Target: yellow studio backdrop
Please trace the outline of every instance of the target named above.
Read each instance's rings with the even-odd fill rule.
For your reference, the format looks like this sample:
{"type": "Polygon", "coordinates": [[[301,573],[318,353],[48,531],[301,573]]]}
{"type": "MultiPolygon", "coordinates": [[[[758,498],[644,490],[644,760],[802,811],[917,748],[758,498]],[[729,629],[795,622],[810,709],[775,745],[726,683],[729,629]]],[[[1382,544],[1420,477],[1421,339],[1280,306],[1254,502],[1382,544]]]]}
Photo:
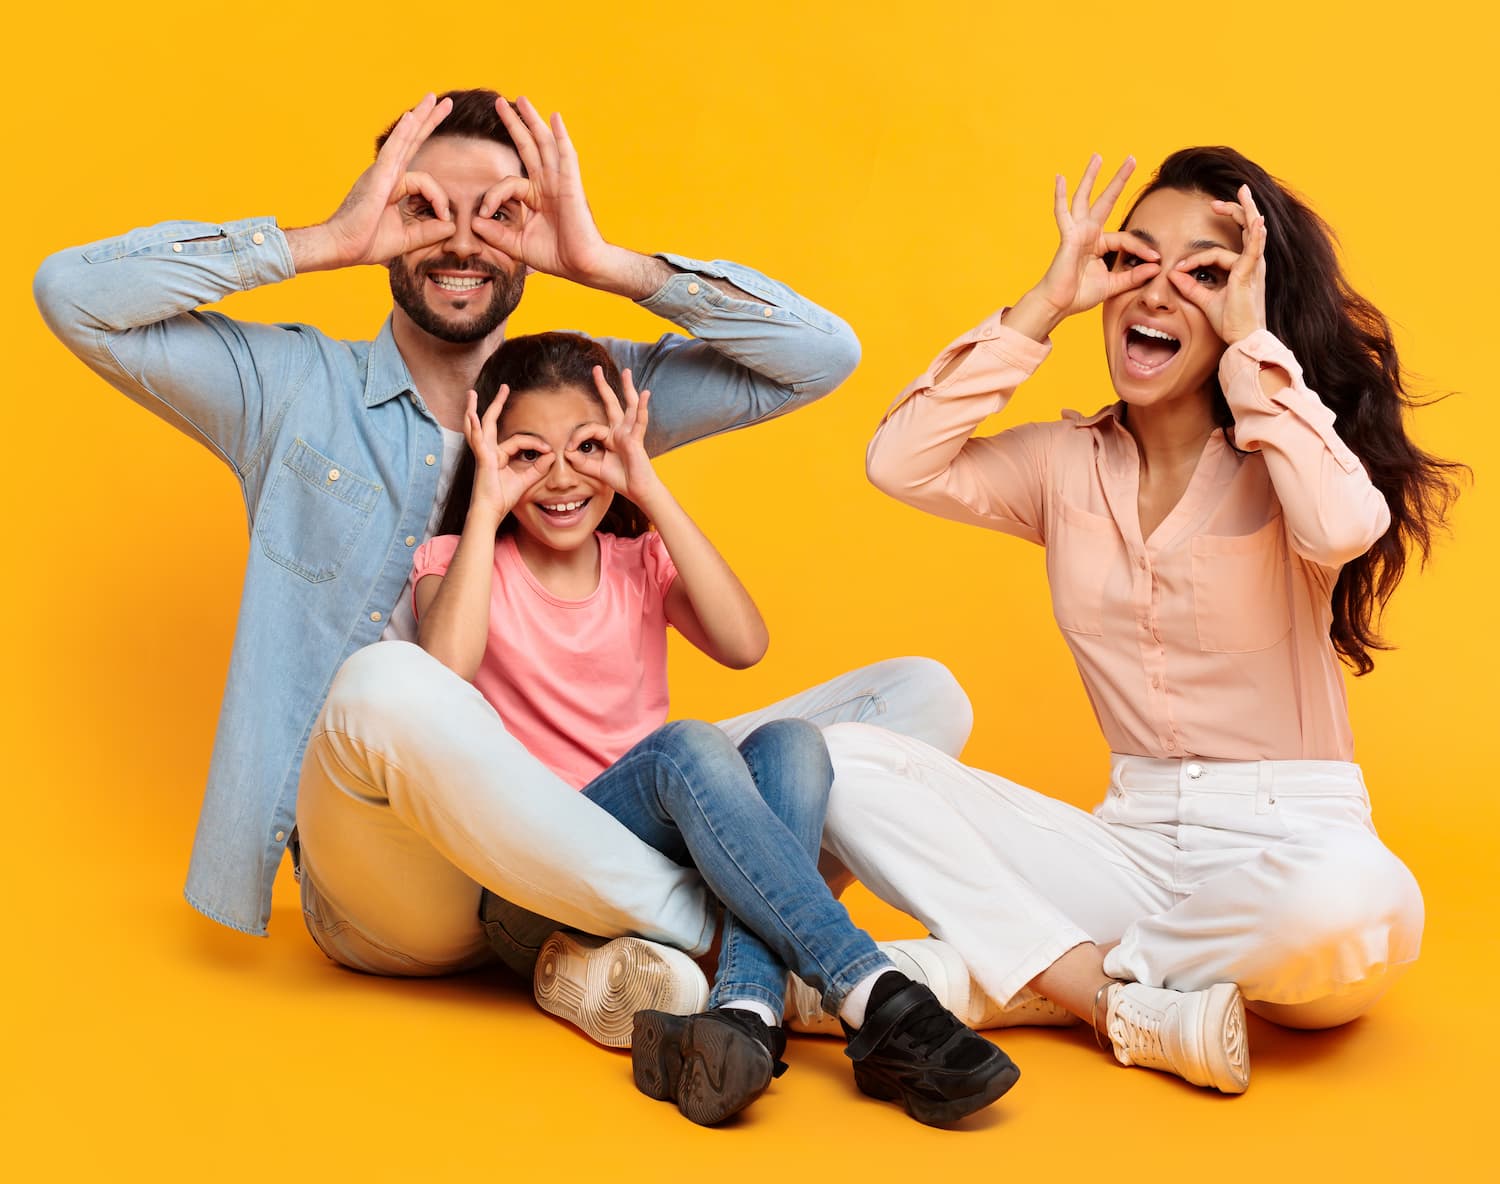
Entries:
{"type": "MultiPolygon", "coordinates": [[[[1495,1043],[1493,717],[1497,397],[1494,373],[1494,32],[1461,6],[1007,4],[425,6],[377,1],[345,10],[192,5],[39,7],[8,19],[3,94],[9,185],[4,287],[9,419],[5,449],[5,1074],[0,1173],[11,1179],[448,1179],[473,1176],[890,1179],[1044,1172],[1068,1178],[1373,1179],[1478,1175],[1495,1043]],[[1386,623],[1399,648],[1350,689],[1357,739],[1382,834],[1421,880],[1430,912],[1423,959],[1369,1017],[1340,1032],[1296,1036],[1254,1023],[1254,1087],[1240,1100],[1212,1096],[1156,1073],[1116,1071],[1084,1032],[1014,1031],[1002,1039],[1025,1073],[1013,1094],[962,1132],[931,1131],[857,1094],[836,1044],[797,1041],[790,1073],[732,1130],[704,1131],[631,1089],[628,1064],[531,1008],[528,991],[493,974],[439,982],[378,981],[335,970],[304,935],[289,874],[279,883],[269,942],[235,935],[197,916],[180,895],[228,657],[247,542],[238,488],[215,459],[106,387],[47,334],[30,300],[30,275],[46,253],[157,221],[275,215],[287,226],[323,219],[369,160],[374,132],[428,89],[485,84],[566,112],[602,231],[625,245],[746,261],[847,317],[865,344],[863,365],[839,392],[804,413],[671,456],[662,472],[757,593],[775,636],[765,663],[738,675],[674,649],[675,711],[712,719],[879,657],[916,652],[946,661],[971,693],[978,719],[969,760],[1083,804],[1100,790],[1106,753],[1049,612],[1039,548],[920,515],[879,496],[863,481],[862,450],[884,406],[943,344],[1030,285],[1051,257],[1053,173],[1077,177],[1090,151],[1153,163],[1186,143],[1232,143],[1306,194],[1339,232],[1351,278],[1390,316],[1419,391],[1458,393],[1415,420],[1423,444],[1476,470],[1431,568],[1409,576],[1386,623]]],[[[230,299],[223,307],[240,318],[311,322],[340,337],[371,337],[390,304],[383,271],[318,274],[230,299]]],[[[1053,358],[1013,405],[1016,422],[1109,401],[1095,313],[1060,329],[1053,358]]],[[[563,327],[653,337],[665,326],[626,302],[535,278],[513,330],[563,327]]],[[[912,935],[913,923],[855,893],[852,907],[880,936],[912,935]]]]}

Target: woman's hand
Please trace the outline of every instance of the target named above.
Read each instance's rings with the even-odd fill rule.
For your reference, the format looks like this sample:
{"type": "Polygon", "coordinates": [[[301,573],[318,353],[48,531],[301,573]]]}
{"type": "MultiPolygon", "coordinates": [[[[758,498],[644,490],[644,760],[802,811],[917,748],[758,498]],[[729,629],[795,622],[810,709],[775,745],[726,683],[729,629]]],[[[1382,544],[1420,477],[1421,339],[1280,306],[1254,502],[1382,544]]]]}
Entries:
{"type": "Polygon", "coordinates": [[[567,445],[568,462],[578,471],[603,482],[618,493],[639,504],[660,486],[644,444],[648,420],[649,390],[636,391],[630,369],[622,372],[624,407],[606,380],[600,366],[593,368],[594,381],[605,408],[608,426],[596,424],[579,427],[567,445]]]}
{"type": "Polygon", "coordinates": [[[1266,327],[1265,299],[1267,230],[1264,216],[1260,214],[1248,185],[1240,186],[1237,202],[1212,201],[1213,212],[1233,219],[1242,230],[1243,246],[1239,253],[1222,248],[1210,248],[1181,259],[1167,275],[1171,283],[1186,298],[1202,310],[1214,331],[1229,346],[1266,327]]]}
{"type": "Polygon", "coordinates": [[[480,513],[492,517],[496,526],[514,507],[528,490],[545,476],[551,449],[545,442],[524,434],[514,435],[501,444],[497,437],[498,419],[509,394],[509,386],[502,385],[482,420],[477,413],[477,394],[473,389],[468,392],[464,426],[464,434],[475,459],[475,471],[469,515],[480,513]],[[527,463],[512,463],[521,452],[536,453],[527,463]]]}
{"type": "Polygon", "coordinates": [[[1067,197],[1065,177],[1056,176],[1053,211],[1060,235],[1059,247],[1041,281],[1023,297],[1005,317],[1005,323],[1041,341],[1066,317],[1092,308],[1111,296],[1146,283],[1160,271],[1159,255],[1148,243],[1128,232],[1105,232],[1104,227],[1135,166],[1134,158],[1126,158],[1096,201],[1089,201],[1103,159],[1097,154],[1092,156],[1070,204],[1067,197]],[[1110,271],[1103,256],[1123,250],[1145,261],[1127,270],[1110,271]]]}

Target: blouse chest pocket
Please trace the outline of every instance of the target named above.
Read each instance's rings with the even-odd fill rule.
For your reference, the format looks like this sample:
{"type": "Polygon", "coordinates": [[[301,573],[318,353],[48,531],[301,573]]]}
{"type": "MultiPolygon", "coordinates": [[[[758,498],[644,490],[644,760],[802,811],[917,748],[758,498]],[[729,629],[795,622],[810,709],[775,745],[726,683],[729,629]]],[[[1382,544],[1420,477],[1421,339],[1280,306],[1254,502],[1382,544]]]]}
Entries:
{"type": "Polygon", "coordinates": [[[362,533],[377,503],[383,487],[353,472],[297,438],[277,466],[255,518],[255,534],[265,556],[314,584],[334,579],[362,533]]]}
{"type": "Polygon", "coordinates": [[[1059,511],[1046,547],[1047,569],[1055,619],[1064,631],[1095,636],[1103,634],[1103,606],[1106,583],[1124,548],[1119,530],[1112,518],[1091,513],[1060,501],[1059,511]]]}
{"type": "Polygon", "coordinates": [[[1288,557],[1282,517],[1279,513],[1269,523],[1245,536],[1200,535],[1192,539],[1192,584],[1196,625],[1200,649],[1211,652],[1240,653],[1266,649],[1283,639],[1292,627],[1288,588],[1288,557]]]}

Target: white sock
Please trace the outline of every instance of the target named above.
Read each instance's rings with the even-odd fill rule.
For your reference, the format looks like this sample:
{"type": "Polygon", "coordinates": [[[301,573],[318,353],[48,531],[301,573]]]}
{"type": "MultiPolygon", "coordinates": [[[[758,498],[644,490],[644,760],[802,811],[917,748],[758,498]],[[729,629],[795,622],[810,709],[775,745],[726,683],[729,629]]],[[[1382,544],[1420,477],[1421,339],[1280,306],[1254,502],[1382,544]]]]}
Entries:
{"type": "Polygon", "coordinates": [[[745,999],[733,999],[719,1006],[750,1012],[760,1018],[768,1027],[775,1028],[780,1026],[780,1021],[769,1006],[757,1000],[745,999]]]}
{"type": "Polygon", "coordinates": [[[853,1028],[859,1028],[865,1023],[865,1013],[873,986],[880,977],[895,970],[895,966],[887,965],[869,974],[860,980],[845,997],[838,1012],[839,1017],[853,1028]]]}

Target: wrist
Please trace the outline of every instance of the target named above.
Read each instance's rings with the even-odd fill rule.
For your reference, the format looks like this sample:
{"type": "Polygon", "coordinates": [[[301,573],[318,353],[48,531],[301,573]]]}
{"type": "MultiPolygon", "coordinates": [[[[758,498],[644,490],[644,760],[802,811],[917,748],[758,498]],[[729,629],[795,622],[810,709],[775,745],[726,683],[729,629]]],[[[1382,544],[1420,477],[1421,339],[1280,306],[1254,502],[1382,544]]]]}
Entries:
{"type": "Polygon", "coordinates": [[[1034,288],[1026,292],[1002,317],[1002,324],[1040,343],[1045,343],[1056,328],[1068,315],[1067,310],[1059,308],[1034,288]]]}
{"type": "Polygon", "coordinates": [[[288,229],[283,232],[297,274],[315,271],[332,269],[339,266],[333,238],[325,224],[306,227],[288,229]]]}
{"type": "Polygon", "coordinates": [[[673,273],[672,269],[660,259],[624,248],[606,244],[587,274],[577,276],[577,281],[589,287],[625,297],[635,301],[643,300],[657,292],[670,278],[673,273]]]}

